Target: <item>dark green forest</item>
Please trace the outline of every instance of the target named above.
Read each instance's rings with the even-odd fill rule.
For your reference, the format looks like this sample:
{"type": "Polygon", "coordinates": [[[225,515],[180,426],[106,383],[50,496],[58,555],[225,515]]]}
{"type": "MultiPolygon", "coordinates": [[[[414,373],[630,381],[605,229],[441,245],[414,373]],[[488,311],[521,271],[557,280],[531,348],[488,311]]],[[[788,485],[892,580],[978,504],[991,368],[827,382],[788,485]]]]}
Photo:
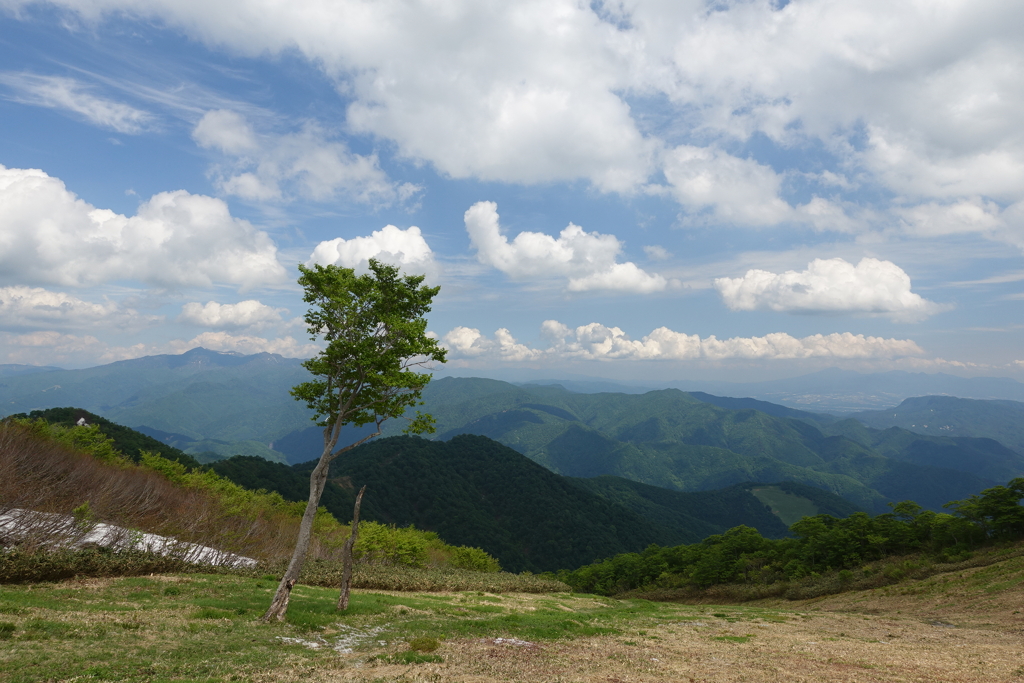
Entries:
{"type": "MultiPolygon", "coordinates": [[[[368,488],[361,512],[364,519],[434,531],[450,543],[484,548],[510,570],[550,571],[579,566],[617,553],[640,550],[653,543],[664,545],[691,543],[744,523],[769,538],[788,536],[788,527],[749,491],[753,484],[743,484],[716,491],[690,492],[672,491],[616,477],[574,478],[556,475],[513,450],[485,437],[461,434],[447,442],[411,437],[389,437],[365,444],[334,461],[321,504],[341,520],[350,519],[355,489],[365,484],[368,488]]],[[[243,486],[277,491],[289,500],[305,500],[308,494],[308,477],[315,461],[290,467],[256,458],[240,456],[208,465],[211,469],[243,486]]],[[[845,515],[857,508],[828,492],[798,485],[801,495],[812,496],[817,511],[845,515]]]]}

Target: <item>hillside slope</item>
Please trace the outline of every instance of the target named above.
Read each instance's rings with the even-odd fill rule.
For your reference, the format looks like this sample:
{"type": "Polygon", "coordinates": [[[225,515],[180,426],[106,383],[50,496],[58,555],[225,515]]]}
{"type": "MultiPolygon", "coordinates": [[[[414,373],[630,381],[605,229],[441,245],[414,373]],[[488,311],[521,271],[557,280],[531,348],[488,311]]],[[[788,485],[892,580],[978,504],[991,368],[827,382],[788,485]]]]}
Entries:
{"type": "MultiPolygon", "coordinates": [[[[362,513],[366,519],[436,531],[449,543],[478,544],[511,569],[547,570],[574,567],[619,552],[639,551],[650,544],[692,543],[740,524],[753,526],[770,538],[786,536],[788,527],[748,490],[752,484],[724,490],[686,493],[658,488],[615,477],[602,477],[592,480],[561,477],[487,437],[460,435],[445,443],[412,437],[389,437],[357,448],[332,464],[331,478],[322,504],[342,520],[350,517],[355,488],[368,485],[362,513]]],[[[276,490],[292,500],[305,500],[312,462],[290,468],[254,458],[239,457],[212,464],[214,470],[242,484],[276,490]]],[[[819,490],[824,506],[814,512],[832,512],[850,504],[819,490]]]]}

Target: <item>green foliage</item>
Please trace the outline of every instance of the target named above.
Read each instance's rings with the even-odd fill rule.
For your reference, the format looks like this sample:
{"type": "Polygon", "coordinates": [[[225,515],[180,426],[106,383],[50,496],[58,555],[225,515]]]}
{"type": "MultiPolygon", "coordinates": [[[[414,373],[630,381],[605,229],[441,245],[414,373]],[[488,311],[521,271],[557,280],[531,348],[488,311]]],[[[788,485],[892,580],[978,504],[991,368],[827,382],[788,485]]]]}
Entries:
{"type": "Polygon", "coordinates": [[[36,437],[56,442],[69,449],[85,452],[105,463],[127,465],[130,461],[124,454],[117,450],[114,440],[103,433],[97,423],[85,426],[52,424],[41,418],[13,417],[9,419],[33,433],[36,437]]]}
{"type": "Polygon", "coordinates": [[[401,528],[372,522],[360,522],[358,540],[354,548],[354,557],[370,564],[396,564],[420,568],[426,565],[428,558],[428,549],[432,543],[438,546],[443,545],[436,534],[428,532],[419,532],[413,527],[401,528]]]}
{"type": "Polygon", "coordinates": [[[77,528],[84,531],[89,529],[93,524],[95,520],[95,516],[87,500],[83,503],[72,510],[72,517],[77,528]]]}
{"type": "Polygon", "coordinates": [[[997,540],[1011,540],[1024,537],[1024,507],[1019,503],[1024,496],[1024,478],[1019,477],[1012,480],[1005,486],[992,487],[972,496],[965,500],[951,502],[946,506],[953,509],[957,514],[979,526],[987,536],[997,540]]]}
{"type": "MultiPolygon", "coordinates": [[[[641,554],[624,554],[568,572],[561,572],[557,575],[576,590],[608,595],[644,587],[653,588],[706,587],[739,582],[750,585],[784,585],[789,581],[830,574],[836,584],[823,592],[840,591],[852,584],[856,571],[873,562],[914,553],[924,553],[946,561],[993,540],[1014,541],[1024,538],[1024,478],[1016,478],[1006,486],[991,487],[967,499],[948,504],[956,515],[931,512],[908,500],[892,506],[892,512],[873,517],[859,511],[841,520],[826,514],[806,517],[791,526],[795,538],[774,540],[764,538],[753,529],[741,526],[705,539],[701,543],[666,548],[651,546],[641,554]]],[[[896,582],[921,569],[918,563],[885,564],[881,573],[882,580],[896,582]]]]}
{"type": "Polygon", "coordinates": [[[480,548],[463,546],[454,547],[449,551],[448,564],[456,568],[480,572],[497,572],[501,570],[499,561],[480,548]]]}
{"type": "MultiPolygon", "coordinates": [[[[422,286],[424,276],[401,276],[398,268],[370,259],[370,273],[357,276],[353,270],[332,265],[307,267],[300,265],[299,284],[304,288],[304,301],[310,306],[304,318],[311,338],[325,340],[328,347],[302,365],[316,378],[295,386],[291,392],[295,399],[306,403],[318,424],[335,430],[343,424],[359,426],[401,416],[419,401],[420,394],[430,380],[430,375],[417,370],[431,361],[444,362],[446,352],[436,340],[426,335],[426,314],[439,289],[422,286]]],[[[417,413],[406,429],[413,433],[433,432],[433,418],[417,413]]]]}
{"type": "MultiPolygon", "coordinates": [[[[208,469],[248,490],[263,490],[277,493],[288,502],[304,502],[308,500],[310,479],[308,471],[300,471],[279,463],[252,456],[237,456],[209,464],[208,469]]],[[[319,501],[337,520],[345,521],[351,517],[354,500],[354,496],[351,491],[343,489],[333,482],[328,482],[319,501]]]]}
{"type": "Polygon", "coordinates": [[[51,551],[24,551],[17,549],[0,550],[0,584],[27,583],[58,581],[75,577],[111,577],[145,575],[157,573],[189,571],[195,568],[180,559],[142,551],[130,551],[112,552],[105,549],[90,548],[77,550],[64,548],[51,551]]]}

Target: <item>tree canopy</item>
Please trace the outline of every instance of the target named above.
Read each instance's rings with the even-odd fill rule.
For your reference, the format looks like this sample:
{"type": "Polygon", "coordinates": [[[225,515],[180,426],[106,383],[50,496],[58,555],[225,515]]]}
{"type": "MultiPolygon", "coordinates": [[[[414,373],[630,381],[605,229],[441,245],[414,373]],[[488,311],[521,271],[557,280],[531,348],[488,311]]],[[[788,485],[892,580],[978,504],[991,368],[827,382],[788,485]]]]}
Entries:
{"type": "MultiPolygon", "coordinates": [[[[304,318],[312,340],[324,339],[327,347],[303,364],[315,378],[291,389],[294,399],[304,401],[314,413],[313,419],[324,428],[324,446],[320,459],[310,476],[309,497],[291,561],[263,621],[284,619],[291,590],[299,576],[309,546],[314,518],[327,481],[330,462],[346,451],[380,434],[380,426],[385,420],[403,416],[407,409],[417,404],[431,376],[421,371],[432,362],[444,362],[446,351],[426,333],[426,314],[440,288],[423,286],[424,275],[401,275],[399,268],[370,259],[369,272],[358,276],[353,269],[329,265],[299,266],[305,302],[310,306],[304,318]],[[378,429],[351,444],[337,448],[342,425],[351,424],[358,427],[373,423],[378,429]]],[[[417,412],[405,432],[420,433],[433,431],[433,418],[417,412]]],[[[343,585],[340,605],[347,604],[347,585],[343,585]]],[[[343,559],[347,567],[351,560],[350,543],[343,559]]]]}
{"type": "MultiPolygon", "coordinates": [[[[430,380],[430,374],[419,371],[431,362],[444,362],[446,352],[436,340],[426,335],[426,314],[440,287],[423,286],[423,275],[401,275],[398,268],[370,259],[368,273],[359,276],[351,269],[330,265],[299,266],[301,273],[299,280],[305,291],[304,300],[310,307],[304,318],[312,340],[322,338],[328,345],[321,353],[303,364],[316,379],[297,385],[291,392],[296,399],[304,401],[314,411],[317,424],[332,429],[336,446],[337,432],[344,423],[359,426],[401,416],[419,401],[420,393],[430,380]]],[[[406,431],[416,433],[432,431],[432,418],[417,414],[406,431]]]]}

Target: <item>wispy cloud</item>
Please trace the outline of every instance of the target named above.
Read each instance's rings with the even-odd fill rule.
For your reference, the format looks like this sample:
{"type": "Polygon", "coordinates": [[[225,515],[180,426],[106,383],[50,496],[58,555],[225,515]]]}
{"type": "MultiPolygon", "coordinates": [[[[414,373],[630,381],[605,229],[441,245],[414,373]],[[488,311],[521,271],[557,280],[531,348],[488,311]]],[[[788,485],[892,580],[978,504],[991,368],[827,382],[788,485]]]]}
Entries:
{"type": "Polygon", "coordinates": [[[79,115],[96,125],[114,130],[123,134],[138,134],[150,128],[156,120],[151,113],[120,102],[93,94],[90,87],[78,80],[60,76],[52,76],[23,72],[1,72],[0,81],[12,91],[8,99],[25,104],[69,111],[79,115]]]}

